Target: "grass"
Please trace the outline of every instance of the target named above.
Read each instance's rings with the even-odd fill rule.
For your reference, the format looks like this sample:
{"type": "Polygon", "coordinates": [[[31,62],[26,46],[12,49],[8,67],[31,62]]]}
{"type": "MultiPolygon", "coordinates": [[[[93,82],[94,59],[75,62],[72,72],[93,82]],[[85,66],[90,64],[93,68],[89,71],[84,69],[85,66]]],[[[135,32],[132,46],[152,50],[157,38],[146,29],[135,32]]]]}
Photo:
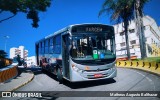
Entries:
{"type": "MultiPolygon", "coordinates": [[[[160,57],[149,57],[147,58],[146,58],[142,61],[149,62],[155,62],[160,63],[160,57]]],[[[137,59],[137,61],[141,60],[142,59],[137,59]]]]}

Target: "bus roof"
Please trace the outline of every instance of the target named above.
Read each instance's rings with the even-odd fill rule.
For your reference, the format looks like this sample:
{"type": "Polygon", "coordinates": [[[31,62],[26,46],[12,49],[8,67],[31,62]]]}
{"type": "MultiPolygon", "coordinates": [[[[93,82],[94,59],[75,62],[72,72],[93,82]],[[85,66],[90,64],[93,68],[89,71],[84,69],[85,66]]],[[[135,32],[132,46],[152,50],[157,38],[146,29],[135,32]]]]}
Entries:
{"type": "Polygon", "coordinates": [[[37,43],[44,40],[56,35],[57,35],[64,32],[69,31],[70,31],[71,27],[75,26],[86,25],[103,25],[110,26],[112,25],[108,25],[99,23],[84,23],[80,24],[73,24],[59,30],[47,36],[36,42],[37,43]]]}

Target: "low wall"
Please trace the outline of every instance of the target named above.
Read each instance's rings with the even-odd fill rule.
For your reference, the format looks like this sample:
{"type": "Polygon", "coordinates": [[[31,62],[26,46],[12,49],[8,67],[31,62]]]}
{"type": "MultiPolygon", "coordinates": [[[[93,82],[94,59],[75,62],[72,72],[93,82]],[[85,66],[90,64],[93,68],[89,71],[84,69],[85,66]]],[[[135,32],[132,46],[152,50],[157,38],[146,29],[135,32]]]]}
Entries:
{"type": "Polygon", "coordinates": [[[10,59],[4,58],[0,58],[0,69],[3,67],[8,66],[12,64],[12,60],[10,59]]]}
{"type": "Polygon", "coordinates": [[[8,81],[13,78],[17,76],[18,75],[18,71],[17,66],[13,65],[9,66],[8,66],[4,68],[0,69],[0,83],[2,83],[8,81]]]}
{"type": "Polygon", "coordinates": [[[149,62],[137,61],[117,61],[116,63],[117,67],[133,68],[139,69],[147,71],[158,74],[160,75],[160,63],[153,62],[149,62]]]}

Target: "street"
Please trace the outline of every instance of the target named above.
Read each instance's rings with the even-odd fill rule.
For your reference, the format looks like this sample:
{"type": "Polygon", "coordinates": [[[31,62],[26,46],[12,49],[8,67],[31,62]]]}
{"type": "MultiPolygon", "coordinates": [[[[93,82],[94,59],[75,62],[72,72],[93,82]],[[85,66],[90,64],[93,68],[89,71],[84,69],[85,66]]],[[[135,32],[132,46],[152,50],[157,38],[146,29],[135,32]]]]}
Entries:
{"type": "MultiPolygon", "coordinates": [[[[52,74],[44,73],[42,73],[40,68],[29,68],[34,72],[35,76],[34,79],[29,83],[22,87],[17,90],[18,91],[160,91],[160,86],[159,81],[160,83],[160,77],[156,75],[151,74],[147,72],[142,71],[133,69],[117,68],[118,70],[117,77],[114,79],[103,80],[84,82],[72,83],[65,80],[63,84],[59,84],[59,83],[56,78],[57,77],[52,74]]],[[[105,100],[106,98],[107,97],[57,97],[59,98],[53,97],[43,97],[40,99],[56,99],[61,100],[63,99],[68,100],[77,99],[79,100],[84,99],[88,100],[99,99],[105,100]]],[[[136,97],[132,98],[131,99],[131,100],[135,99],[148,100],[152,99],[157,100],[159,100],[159,98],[147,97],[136,97]]],[[[106,99],[116,100],[124,100],[124,99],[128,100],[130,98],[128,97],[109,97],[109,98],[106,99]]],[[[22,98],[25,100],[28,98],[22,98]]],[[[38,98],[34,98],[35,100],[38,98]]]]}

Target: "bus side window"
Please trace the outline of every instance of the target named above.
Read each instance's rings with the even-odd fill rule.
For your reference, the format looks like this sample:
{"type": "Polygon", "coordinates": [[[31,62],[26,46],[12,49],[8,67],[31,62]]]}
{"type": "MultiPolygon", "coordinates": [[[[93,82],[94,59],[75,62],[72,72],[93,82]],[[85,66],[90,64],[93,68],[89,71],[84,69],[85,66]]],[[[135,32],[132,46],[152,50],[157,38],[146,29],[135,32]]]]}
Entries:
{"type": "Polygon", "coordinates": [[[49,43],[49,40],[47,40],[49,39],[45,40],[44,44],[45,42],[45,54],[47,54],[49,50],[48,51],[49,45],[48,47],[49,43]]]}
{"type": "Polygon", "coordinates": [[[55,46],[54,44],[55,48],[54,47],[55,51],[54,53],[59,54],[61,53],[61,35],[59,35],[55,37],[55,44],[54,42],[55,46]]]}
{"type": "Polygon", "coordinates": [[[55,53],[55,51],[56,41],[55,37],[53,37],[53,53],[55,53]]]}
{"type": "Polygon", "coordinates": [[[38,51],[40,55],[41,53],[41,43],[39,43],[39,46],[38,51]]]}

